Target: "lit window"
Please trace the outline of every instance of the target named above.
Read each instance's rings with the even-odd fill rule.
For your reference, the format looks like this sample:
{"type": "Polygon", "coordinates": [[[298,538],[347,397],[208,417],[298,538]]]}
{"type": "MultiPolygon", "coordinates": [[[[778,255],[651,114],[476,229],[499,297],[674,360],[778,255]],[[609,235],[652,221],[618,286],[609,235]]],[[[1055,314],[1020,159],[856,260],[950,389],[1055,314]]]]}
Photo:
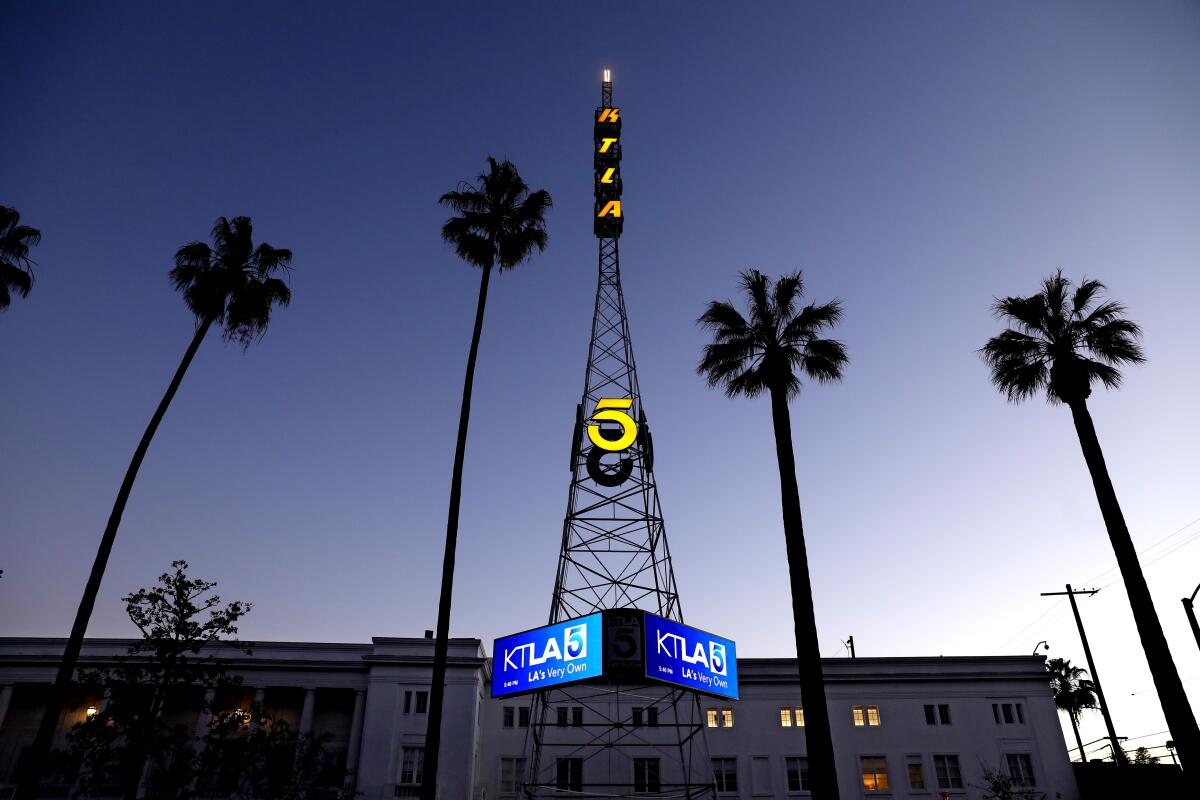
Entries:
{"type": "Polygon", "coordinates": [[[582,774],[583,759],[574,757],[566,758],[559,757],[556,762],[556,789],[581,792],[583,787],[582,774]]]}
{"type": "Polygon", "coordinates": [[[909,756],[907,760],[907,768],[909,785],[910,789],[917,790],[922,790],[926,789],[923,766],[923,764],[920,756],[909,756]]]}
{"type": "Polygon", "coordinates": [[[963,789],[963,782],[960,769],[958,755],[934,755],[933,757],[938,788],[945,789],[963,789]]]}
{"type": "Polygon", "coordinates": [[[634,793],[656,793],[661,792],[660,767],[660,760],[656,758],[634,758],[633,762],[634,772],[634,793]]]}
{"type": "Polygon", "coordinates": [[[870,726],[880,726],[880,716],[878,706],[868,706],[866,710],[867,712],[867,724],[870,726]]]}
{"type": "Polygon", "coordinates": [[[785,762],[788,792],[810,791],[809,772],[808,762],[806,758],[798,757],[786,757],[785,762]]]}
{"type": "Polygon", "coordinates": [[[525,767],[525,758],[503,757],[500,760],[500,793],[505,794],[517,794],[522,790],[525,767]]]}
{"type": "Polygon", "coordinates": [[[861,727],[865,725],[865,714],[863,706],[852,706],[853,725],[857,727],[861,727]]]}
{"type": "Polygon", "coordinates": [[[889,790],[890,786],[886,766],[886,760],[884,756],[863,756],[860,758],[863,786],[864,790],[870,792],[889,790]]]}
{"type": "Polygon", "coordinates": [[[781,727],[792,727],[792,713],[791,708],[780,708],[780,723],[781,727]]]}
{"type": "Polygon", "coordinates": [[[1023,753],[1019,754],[1010,754],[1006,756],[1009,773],[1015,786],[1024,787],[1032,787],[1036,786],[1031,757],[1029,754],[1023,753]]]}
{"type": "Polygon", "coordinates": [[[510,706],[505,706],[503,709],[503,720],[502,724],[504,728],[514,728],[514,707],[510,706]]]}
{"type": "Polygon", "coordinates": [[[794,714],[795,726],[800,727],[805,727],[805,716],[803,707],[794,707],[794,714]]]}
{"type": "Polygon", "coordinates": [[[708,709],[706,713],[707,722],[707,726],[711,728],[721,727],[728,728],[733,727],[734,721],[732,708],[725,708],[723,709],[708,709]]]}
{"type": "Polygon", "coordinates": [[[712,758],[712,764],[715,784],[718,792],[738,792],[736,758],[712,758]]]}
{"type": "Polygon", "coordinates": [[[424,747],[404,747],[402,753],[400,779],[399,784],[418,785],[422,784],[424,760],[424,747]]]}

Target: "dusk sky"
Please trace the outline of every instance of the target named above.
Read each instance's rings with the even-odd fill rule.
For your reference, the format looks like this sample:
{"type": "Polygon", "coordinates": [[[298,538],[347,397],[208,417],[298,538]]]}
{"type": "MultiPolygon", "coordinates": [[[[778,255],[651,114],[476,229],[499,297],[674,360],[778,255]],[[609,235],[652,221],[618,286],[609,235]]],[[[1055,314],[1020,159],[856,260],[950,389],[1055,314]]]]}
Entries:
{"type": "MultiPolygon", "coordinates": [[[[1134,745],[1161,745],[1166,729],[1068,411],[1039,401],[1013,407],[992,388],[977,349],[1002,327],[989,313],[994,295],[1031,294],[1050,272],[1102,279],[1144,327],[1149,362],[1089,403],[1117,490],[1181,676],[1200,714],[1200,657],[1179,601],[1200,583],[1200,361],[1196,323],[1200,276],[1200,7],[1193,3],[428,4],[2,3],[0,61],[7,112],[0,134],[0,200],[42,231],[33,292],[0,314],[0,636],[66,636],[127,461],[193,332],[193,319],[166,280],[177,247],[207,235],[216,216],[252,215],[257,240],[294,250],[293,301],[248,351],[209,335],[150,449],[125,515],[88,635],[132,636],[120,598],[183,558],[229,598],[255,603],[240,632],[246,640],[367,641],[373,636],[419,636],[434,625],[455,430],[479,276],[440,241],[439,195],[483,170],[487,154],[512,159],[530,185],[552,193],[548,251],[492,282],[469,433],[452,634],[485,640],[542,623],[549,608],[567,498],[571,426],[583,379],[596,278],[596,240],[592,234],[591,114],[608,66],[624,121],[622,273],[644,404],[655,435],[657,477],[686,621],[735,639],[743,657],[795,655],[768,400],[728,400],[694,373],[706,335],[694,323],[707,301],[737,297],[738,270],[804,271],[812,300],[842,299],[850,366],[841,385],[806,386],[791,410],[822,654],[836,658],[852,633],[860,656],[1029,654],[1040,639],[1081,667],[1084,657],[1066,600],[1038,596],[1070,583],[1104,590],[1079,601],[1118,731],[1134,745]]],[[[1084,741],[1104,735],[1099,713],[1084,713],[1084,741]]]]}

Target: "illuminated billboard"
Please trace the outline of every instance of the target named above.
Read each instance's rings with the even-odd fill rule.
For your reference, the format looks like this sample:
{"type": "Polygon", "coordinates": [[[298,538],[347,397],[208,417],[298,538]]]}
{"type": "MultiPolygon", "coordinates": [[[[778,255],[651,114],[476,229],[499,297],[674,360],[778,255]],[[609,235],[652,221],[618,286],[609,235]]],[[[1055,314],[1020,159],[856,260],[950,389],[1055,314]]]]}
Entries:
{"type": "Polygon", "coordinates": [[[597,613],[497,639],[493,649],[492,697],[499,697],[533,691],[601,676],[603,672],[602,641],[602,614],[597,613]]]}
{"type": "Polygon", "coordinates": [[[734,642],[646,612],[644,616],[645,640],[645,673],[648,678],[681,686],[708,694],[734,699],[738,698],[736,647],[734,642]]]}

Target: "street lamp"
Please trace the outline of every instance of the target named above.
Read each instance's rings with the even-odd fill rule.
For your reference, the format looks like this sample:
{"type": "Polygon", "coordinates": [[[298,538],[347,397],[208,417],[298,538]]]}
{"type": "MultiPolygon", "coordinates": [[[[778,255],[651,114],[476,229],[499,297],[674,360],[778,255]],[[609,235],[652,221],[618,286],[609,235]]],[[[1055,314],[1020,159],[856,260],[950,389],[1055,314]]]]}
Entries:
{"type": "Polygon", "coordinates": [[[1200,647],[1200,624],[1198,624],[1194,606],[1194,601],[1198,593],[1200,593],[1200,584],[1189,598],[1181,599],[1190,624],[1192,631],[1197,642],[1198,647],[1200,647]]]}
{"type": "Polygon", "coordinates": [[[1047,651],[1051,648],[1046,640],[1041,640],[1035,647],[1032,654],[1036,656],[1038,654],[1038,650],[1044,645],[1044,649],[1047,651]]]}

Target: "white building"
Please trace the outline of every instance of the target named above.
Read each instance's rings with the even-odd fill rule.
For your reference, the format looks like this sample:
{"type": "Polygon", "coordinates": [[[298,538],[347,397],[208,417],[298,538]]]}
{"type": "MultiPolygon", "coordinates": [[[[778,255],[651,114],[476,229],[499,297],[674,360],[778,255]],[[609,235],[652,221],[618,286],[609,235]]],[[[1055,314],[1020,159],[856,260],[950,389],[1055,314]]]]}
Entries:
{"type": "MultiPolygon", "coordinates": [[[[1051,800],[1076,800],[1079,796],[1041,656],[826,659],[824,665],[842,798],[983,799],[983,771],[990,768],[1013,775],[1051,800]]],[[[429,639],[377,638],[370,644],[256,643],[250,656],[232,648],[221,653],[244,684],[215,697],[217,707],[238,708],[256,699],[272,713],[304,732],[329,734],[327,774],[331,783],[349,782],[367,800],[417,796],[433,649],[429,639]]],[[[794,661],[739,658],[740,701],[705,700],[707,743],[720,796],[731,798],[803,798],[806,793],[805,730],[794,661]]],[[[490,699],[490,662],[479,639],[451,639],[441,769],[442,799],[484,800],[513,797],[528,732],[528,697],[490,699]]],[[[31,743],[64,639],[0,639],[0,785],[12,782],[22,754],[31,743]]],[[[98,666],[125,652],[128,641],[88,640],[83,651],[84,664],[98,666]]],[[[63,747],[67,730],[103,699],[80,694],[60,719],[57,745],[63,747]]],[[[194,709],[178,709],[179,719],[203,731],[198,693],[194,709]]],[[[46,796],[66,796],[71,786],[47,787],[46,796]]]]}

